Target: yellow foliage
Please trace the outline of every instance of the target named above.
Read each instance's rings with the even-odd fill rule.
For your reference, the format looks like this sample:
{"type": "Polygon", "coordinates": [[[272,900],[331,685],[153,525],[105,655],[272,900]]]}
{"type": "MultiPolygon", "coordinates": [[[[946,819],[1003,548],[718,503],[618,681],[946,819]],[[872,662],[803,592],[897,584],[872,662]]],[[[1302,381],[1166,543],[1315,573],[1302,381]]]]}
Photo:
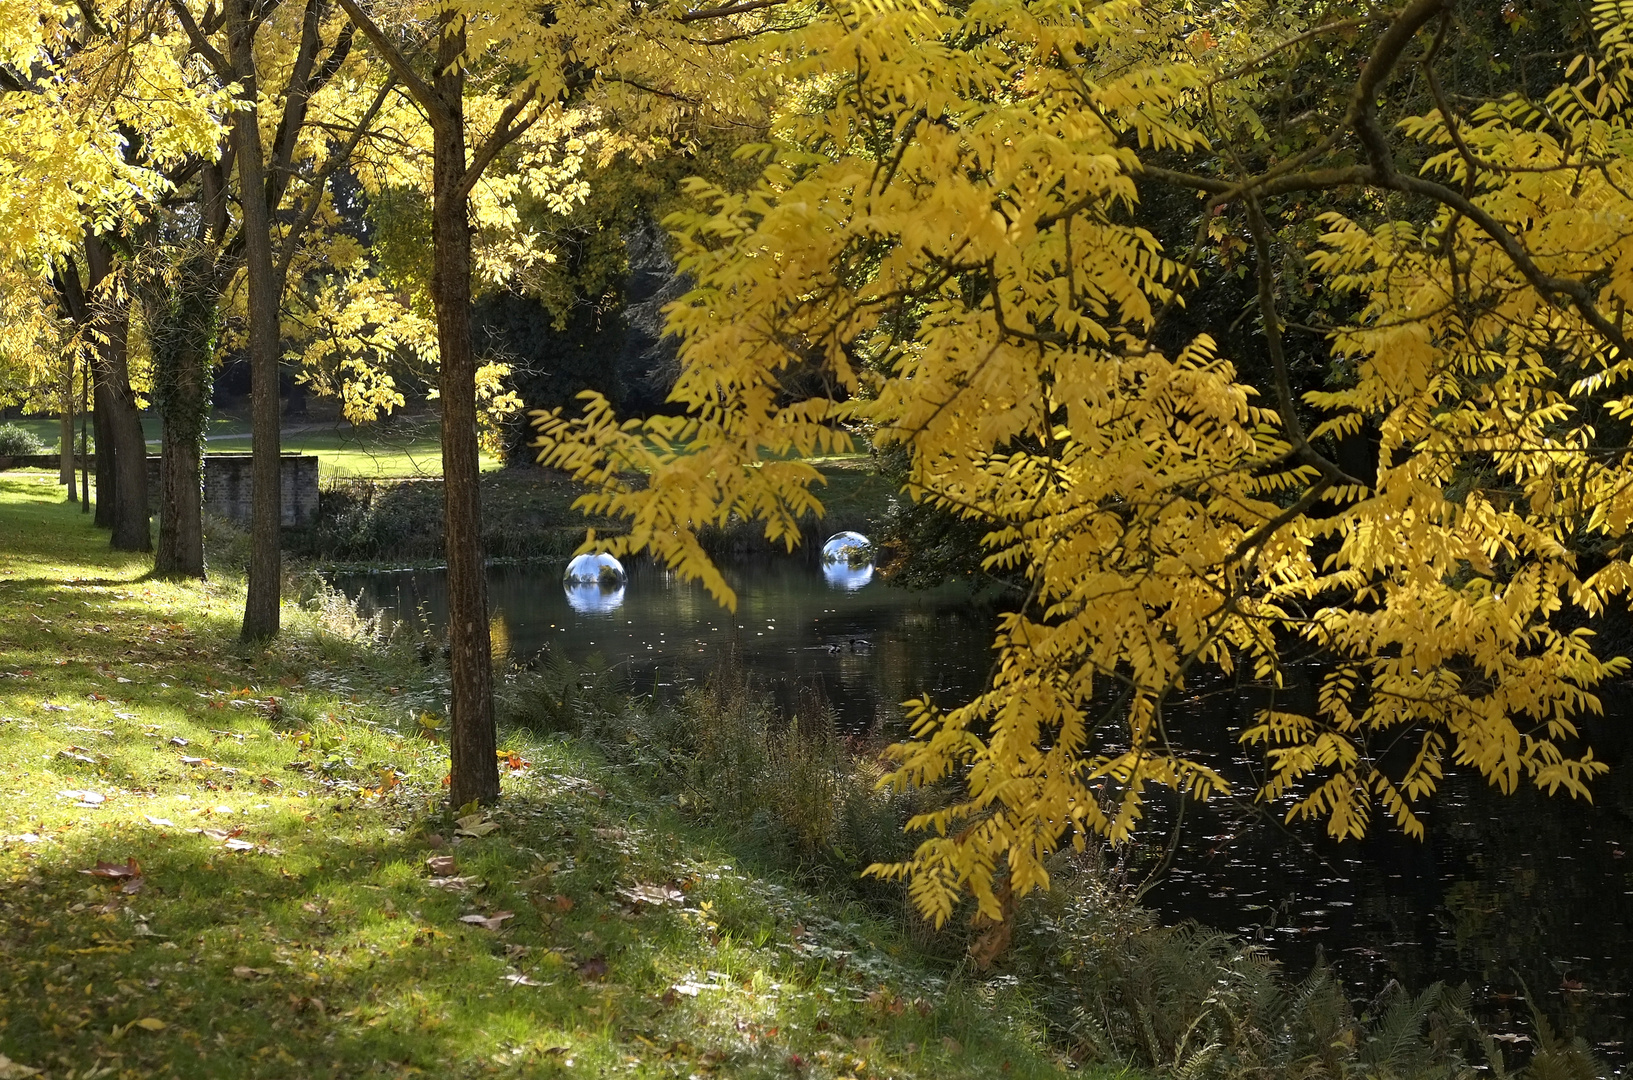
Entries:
{"type": "Polygon", "coordinates": [[[873,872],[910,878],[913,899],[939,923],[968,895],[989,918],[1003,917],[999,896],[1048,886],[1046,856],[1062,844],[1130,836],[1152,785],[1201,799],[1230,788],[1226,778],[1170,742],[1165,714],[1187,683],[1210,669],[1280,684],[1290,643],[1324,658],[1313,711],[1265,710],[1239,736],[1265,752],[1270,777],[1258,795],[1342,838],[1362,835],[1378,811],[1420,836],[1419,807],[1450,765],[1472,768],[1506,792],[1523,783],[1582,797],[1605,766],[1577,744],[1574,717],[1600,710],[1595,688],[1628,668],[1570,620],[1624,602],[1633,579],[1624,544],[1633,514],[1632,351],[1621,330],[1633,287],[1632,9],[1621,3],[1595,6],[1603,57],[1581,61],[1545,103],[1497,99],[1452,122],[1437,110],[1382,132],[1372,114],[1382,81],[1420,29],[1427,48],[1443,4],[1419,0],[1384,20],[1348,108],[1302,157],[1244,166],[1229,141],[1259,139],[1260,79],[1301,43],[1341,31],[1288,25],[1271,5],[1232,5],[1201,40],[1183,4],[1002,0],[947,7],[909,0],[835,4],[784,34],[757,39],[779,116],[760,181],[744,192],[693,184],[694,208],[670,220],[696,288],[669,313],[683,346],[677,417],[621,423],[604,400],[587,394],[582,417],[538,416],[540,456],[591,485],[581,507],[629,522],[614,551],[648,550],[731,606],[735,597],[697,541],[698,529],[741,516],[792,546],[801,514],[820,509],[814,470],[796,459],[848,447],[855,431],[908,453],[907,494],[987,525],[987,565],[1022,575],[1030,591],[998,624],[990,686],[963,704],[908,703],[912,737],[895,747],[894,784],[959,783],[961,795],[911,825],[927,835],[912,860],[873,872]],[[1158,182],[1203,192],[1198,243],[1224,248],[1233,236],[1208,218],[1228,210],[1252,235],[1271,381],[1254,388],[1206,335],[1174,351],[1156,347],[1153,330],[1195,281],[1187,263],[1134,222],[1142,186],[1158,182]],[[1325,217],[1311,267],[1325,288],[1353,296],[1355,314],[1329,334],[1335,379],[1298,403],[1287,388],[1265,198],[1338,188],[1415,198],[1412,216],[1391,221],[1372,197],[1325,217]],[[1365,430],[1377,434],[1376,477],[1351,477],[1321,454],[1317,439],[1365,430]],[[832,392],[815,398],[792,395],[783,379],[818,364],[832,392]],[[1394,172],[1392,138],[1422,149],[1422,175],[1394,172]]]}

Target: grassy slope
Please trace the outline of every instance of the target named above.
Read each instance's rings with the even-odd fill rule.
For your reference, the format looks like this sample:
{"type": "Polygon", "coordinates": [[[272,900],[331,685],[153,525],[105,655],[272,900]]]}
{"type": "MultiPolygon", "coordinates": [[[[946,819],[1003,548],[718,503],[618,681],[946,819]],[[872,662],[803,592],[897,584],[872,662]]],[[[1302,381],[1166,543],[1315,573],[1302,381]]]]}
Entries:
{"type": "Polygon", "coordinates": [[[406,656],[347,636],[349,612],[332,604],[287,615],[288,633],[265,652],[235,644],[238,585],[148,582],[143,561],[114,555],[46,480],[0,479],[0,1055],[56,1076],[495,1076],[1034,1077],[1059,1073],[1013,989],[944,981],[888,930],[845,908],[734,867],[730,848],[674,819],[579,745],[507,732],[501,744],[532,763],[511,773],[490,835],[460,838],[436,809],[444,748],[394,730],[441,699],[437,676],[406,656]],[[431,887],[425,858],[451,853],[465,887],[431,887]],[[141,871],[141,891],[81,871],[133,859],[141,871]],[[459,921],[510,912],[497,931],[459,921]],[[102,795],[94,808],[62,792],[102,795]]]}

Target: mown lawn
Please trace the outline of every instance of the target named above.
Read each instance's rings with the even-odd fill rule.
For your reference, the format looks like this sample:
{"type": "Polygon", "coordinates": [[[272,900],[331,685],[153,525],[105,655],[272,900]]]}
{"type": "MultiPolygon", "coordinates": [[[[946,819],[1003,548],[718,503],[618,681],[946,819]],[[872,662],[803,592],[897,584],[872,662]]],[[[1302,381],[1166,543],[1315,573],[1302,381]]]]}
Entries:
{"type": "MultiPolygon", "coordinates": [[[[441,477],[440,423],[434,415],[402,415],[360,428],[343,421],[288,421],[279,441],[284,452],[318,455],[321,480],[342,477],[382,478],[441,477]]],[[[211,419],[207,434],[209,452],[249,452],[252,443],[248,421],[242,417],[219,414],[211,419]]],[[[46,446],[47,453],[56,451],[58,435],[57,420],[47,418],[26,418],[9,422],[33,431],[46,446]]],[[[159,453],[160,423],[155,415],[144,415],[143,425],[150,453],[159,453]]],[[[501,466],[499,459],[483,457],[483,469],[495,469],[501,466]]]]}
{"type": "Polygon", "coordinates": [[[500,808],[454,820],[440,808],[445,746],[421,733],[420,716],[440,712],[445,677],[404,648],[374,643],[341,601],[322,593],[286,610],[286,635],[264,651],[236,643],[240,583],[174,584],[145,579],[146,560],[115,555],[46,479],[0,478],[0,1077],[277,1077],[1040,1077],[1060,1074],[1019,989],[942,970],[859,909],[745,869],[726,842],[679,819],[580,742],[504,731],[506,797],[500,808]]]}

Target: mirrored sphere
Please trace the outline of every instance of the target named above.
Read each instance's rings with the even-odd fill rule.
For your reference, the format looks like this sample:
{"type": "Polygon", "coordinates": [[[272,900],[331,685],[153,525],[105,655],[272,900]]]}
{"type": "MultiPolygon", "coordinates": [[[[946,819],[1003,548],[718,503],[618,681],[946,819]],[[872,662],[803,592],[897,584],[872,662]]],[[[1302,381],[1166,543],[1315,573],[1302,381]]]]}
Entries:
{"type": "Polygon", "coordinates": [[[563,580],[567,587],[590,585],[606,589],[622,589],[628,578],[620,562],[610,554],[596,553],[576,556],[568,565],[563,580]]]}
{"type": "Polygon", "coordinates": [[[617,610],[622,604],[625,597],[625,588],[621,585],[609,588],[594,583],[568,584],[563,585],[568,604],[576,613],[590,615],[605,614],[617,610]]]}
{"type": "Polygon", "coordinates": [[[823,572],[826,582],[832,587],[847,591],[855,591],[866,585],[873,579],[874,567],[870,562],[858,567],[854,567],[843,561],[835,562],[824,562],[823,572]]]}
{"type": "Polygon", "coordinates": [[[852,568],[871,567],[873,559],[873,551],[871,543],[864,535],[851,531],[836,533],[826,541],[822,549],[822,561],[825,566],[837,564],[848,566],[852,568]]]}

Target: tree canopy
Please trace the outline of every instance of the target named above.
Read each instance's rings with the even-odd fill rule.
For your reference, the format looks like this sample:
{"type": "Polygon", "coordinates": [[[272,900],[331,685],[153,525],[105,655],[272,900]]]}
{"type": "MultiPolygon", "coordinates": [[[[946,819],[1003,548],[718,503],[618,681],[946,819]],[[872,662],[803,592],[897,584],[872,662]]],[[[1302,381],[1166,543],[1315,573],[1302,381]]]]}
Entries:
{"type": "Polygon", "coordinates": [[[913,824],[926,835],[913,860],[874,871],[909,876],[918,905],[939,922],[968,894],[989,918],[1048,881],[1047,858],[1060,844],[1131,835],[1153,785],[1198,798],[1248,785],[1168,737],[1175,701],[1211,671],[1282,685],[1296,656],[1315,656],[1313,707],[1266,707],[1238,737],[1264,750],[1268,774],[1256,795],[1343,838],[1362,835],[1380,812],[1410,834],[1446,768],[1467,766],[1507,792],[1523,783],[1584,798],[1605,766],[1579,738],[1577,719],[1601,708],[1596,689],[1628,665],[1600,648],[1586,623],[1624,600],[1632,580],[1624,543],[1633,506],[1625,313],[1633,281],[1632,3],[1593,4],[1590,35],[1563,51],[1532,49],[1533,73],[1445,88],[1442,77],[1497,39],[1526,54],[1523,26],[1441,0],[1295,4],[988,0],[956,5],[880,0],[826,7],[792,30],[751,40],[776,117],[758,181],[743,191],[696,183],[697,209],[671,217],[695,290],[670,312],[684,366],[673,395],[687,415],[627,423],[592,394],[581,416],[540,416],[540,455],[595,487],[582,505],[629,521],[614,551],[649,550],[729,604],[733,594],[697,540],[702,526],[747,517],[792,546],[802,514],[820,508],[816,470],[796,459],[871,441],[907,454],[906,492],[982,527],[985,562],[1022,578],[1026,595],[1000,619],[990,688],[967,703],[911,702],[912,737],[895,748],[895,784],[956,783],[963,794],[913,824]],[[1217,321],[1194,317],[1229,273],[1236,266],[1246,306],[1217,321]],[[829,390],[813,396],[804,387],[814,366],[829,390]]]}

